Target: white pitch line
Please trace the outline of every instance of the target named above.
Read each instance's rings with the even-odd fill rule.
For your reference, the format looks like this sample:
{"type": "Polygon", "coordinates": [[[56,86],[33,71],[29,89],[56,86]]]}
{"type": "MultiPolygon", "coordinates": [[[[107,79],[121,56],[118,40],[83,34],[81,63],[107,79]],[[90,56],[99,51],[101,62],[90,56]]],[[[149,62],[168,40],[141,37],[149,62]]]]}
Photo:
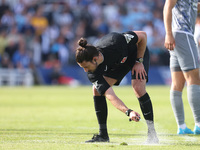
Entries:
{"type": "Polygon", "coordinates": [[[198,142],[199,140],[195,137],[193,136],[189,136],[185,135],[181,137],[186,141],[191,142],[198,142]]]}

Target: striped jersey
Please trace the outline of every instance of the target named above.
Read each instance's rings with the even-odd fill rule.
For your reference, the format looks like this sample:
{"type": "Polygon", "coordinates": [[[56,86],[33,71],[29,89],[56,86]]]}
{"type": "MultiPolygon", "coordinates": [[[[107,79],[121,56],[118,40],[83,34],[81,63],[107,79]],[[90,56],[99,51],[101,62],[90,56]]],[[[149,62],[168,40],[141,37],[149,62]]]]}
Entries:
{"type": "Polygon", "coordinates": [[[177,2],[173,9],[172,10],[172,30],[175,31],[181,31],[188,32],[192,34],[194,34],[195,23],[197,15],[197,12],[198,0],[177,0],[177,2]]]}

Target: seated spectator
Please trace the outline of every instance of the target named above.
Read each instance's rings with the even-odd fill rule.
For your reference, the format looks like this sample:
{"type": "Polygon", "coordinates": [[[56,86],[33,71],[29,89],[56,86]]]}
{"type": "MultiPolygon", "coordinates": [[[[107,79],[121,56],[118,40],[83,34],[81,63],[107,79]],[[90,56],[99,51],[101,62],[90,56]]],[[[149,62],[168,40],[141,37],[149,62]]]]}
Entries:
{"type": "Polygon", "coordinates": [[[78,80],[77,80],[72,77],[67,76],[67,74],[66,73],[62,71],[62,67],[60,62],[55,56],[55,55],[50,54],[49,57],[48,62],[47,60],[44,64],[44,67],[47,69],[51,69],[51,70],[48,76],[49,76],[52,85],[65,85],[76,86],[80,84],[78,80]]]}
{"type": "Polygon", "coordinates": [[[37,33],[35,34],[40,36],[45,30],[48,26],[48,22],[47,18],[43,16],[43,7],[38,7],[38,9],[37,9],[35,14],[34,15],[31,19],[30,21],[31,25],[35,28],[36,32],[37,33]]]}
{"type": "Polygon", "coordinates": [[[61,63],[62,66],[64,66],[68,64],[69,56],[69,51],[65,43],[65,39],[64,36],[60,35],[57,39],[55,43],[52,45],[51,50],[51,54],[54,54],[56,57],[57,55],[57,57],[61,63]]]}
{"type": "Polygon", "coordinates": [[[0,57],[4,52],[5,48],[8,44],[7,37],[6,38],[7,34],[7,28],[6,27],[0,26],[0,57]]]}
{"type": "Polygon", "coordinates": [[[12,60],[13,56],[17,50],[18,48],[18,43],[13,42],[15,41],[10,40],[8,43],[8,44],[5,48],[4,53],[6,53],[8,55],[11,60],[12,60]]]}
{"type": "Polygon", "coordinates": [[[10,7],[8,3],[7,4],[6,0],[2,0],[1,2],[0,9],[0,18],[2,18],[2,17],[6,11],[10,9],[10,7]]]}
{"type": "Polygon", "coordinates": [[[30,57],[27,50],[25,46],[25,44],[23,40],[22,39],[19,43],[19,47],[17,51],[15,52],[12,60],[13,60],[14,67],[17,68],[21,69],[28,68],[32,68],[32,65],[30,57]]]}
{"type": "Polygon", "coordinates": [[[53,68],[51,69],[53,69],[50,75],[51,81],[52,84],[61,85],[65,85],[76,86],[80,84],[79,81],[73,78],[68,76],[63,72],[62,73],[62,69],[60,64],[59,62],[55,64],[54,64],[53,68]]]}
{"type": "Polygon", "coordinates": [[[0,67],[3,68],[13,68],[13,65],[8,54],[4,53],[1,58],[0,61],[0,65],[1,63],[0,67]]]}
{"type": "Polygon", "coordinates": [[[8,26],[13,26],[15,24],[14,13],[10,10],[6,10],[1,19],[1,24],[10,27],[8,26]]]}
{"type": "Polygon", "coordinates": [[[20,36],[26,40],[26,50],[30,50],[33,54],[29,56],[31,62],[32,61],[38,66],[47,60],[50,53],[55,54],[59,60],[62,66],[77,64],[74,60],[74,46],[78,39],[85,36],[92,43],[101,36],[109,32],[125,32],[129,30],[143,30],[148,31],[146,36],[150,37],[148,41],[148,45],[152,55],[151,61],[153,65],[164,65],[167,63],[162,63],[162,57],[166,58],[166,54],[162,52],[163,44],[163,39],[165,34],[162,15],[162,11],[164,0],[115,0],[68,0],[63,1],[47,0],[0,0],[0,30],[4,32],[0,32],[0,58],[4,54],[4,50],[8,54],[10,59],[12,60],[13,55],[18,48],[19,39],[16,30],[20,31],[20,36]],[[2,25],[6,26],[6,29],[1,30],[2,25]],[[11,39],[8,43],[6,39],[11,39]],[[33,44],[36,44],[35,49],[33,44]],[[154,29],[152,31],[152,24],[154,29]],[[138,22],[135,25],[134,22],[138,22]]]}

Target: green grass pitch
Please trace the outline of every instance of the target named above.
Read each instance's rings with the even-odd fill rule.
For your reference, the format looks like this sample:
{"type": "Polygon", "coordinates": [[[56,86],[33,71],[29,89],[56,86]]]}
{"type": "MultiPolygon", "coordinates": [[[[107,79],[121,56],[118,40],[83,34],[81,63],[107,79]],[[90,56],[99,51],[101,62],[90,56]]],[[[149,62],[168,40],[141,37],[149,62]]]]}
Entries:
{"type": "MultiPolygon", "coordinates": [[[[144,119],[137,123],[135,122],[129,122],[127,116],[118,110],[108,101],[108,130],[110,138],[110,143],[99,143],[87,144],[83,142],[88,140],[92,137],[94,133],[98,133],[98,125],[94,110],[94,106],[92,96],[92,87],[90,86],[72,88],[65,86],[58,86],[46,87],[43,86],[39,87],[32,87],[28,88],[24,87],[0,87],[0,150],[106,150],[115,150],[150,149],[164,149],[168,150],[177,149],[177,150],[200,149],[200,135],[188,135],[180,136],[176,135],[177,129],[169,98],[170,86],[147,86],[147,90],[152,100],[154,110],[155,124],[161,144],[155,145],[144,145],[143,143],[146,139],[147,128],[144,119]],[[124,142],[128,144],[120,144],[124,142]]],[[[120,86],[118,87],[113,87],[116,93],[128,107],[140,113],[141,114],[138,101],[134,95],[131,86],[120,86]]],[[[192,113],[187,100],[186,90],[184,90],[183,95],[185,110],[185,117],[187,126],[193,130],[194,126],[194,121],[192,113]]]]}

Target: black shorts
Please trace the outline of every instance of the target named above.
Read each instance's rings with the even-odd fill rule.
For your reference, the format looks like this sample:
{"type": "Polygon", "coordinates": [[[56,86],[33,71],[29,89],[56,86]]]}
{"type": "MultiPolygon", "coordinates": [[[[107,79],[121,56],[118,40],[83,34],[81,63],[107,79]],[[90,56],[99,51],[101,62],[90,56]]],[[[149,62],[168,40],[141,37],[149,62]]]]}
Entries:
{"type": "MultiPolygon", "coordinates": [[[[119,85],[121,81],[126,75],[127,74],[132,70],[134,64],[133,63],[131,59],[127,59],[127,60],[124,64],[119,66],[119,67],[112,71],[107,73],[108,74],[104,74],[104,76],[112,78],[117,80],[117,82],[113,85],[119,85]]],[[[144,63],[143,61],[144,68],[147,74],[146,79],[148,83],[148,75],[150,60],[150,56],[148,48],[147,47],[144,55],[144,63]]],[[[132,79],[136,79],[136,74],[133,75],[131,72],[132,79]]],[[[138,78],[140,79],[139,75],[138,78]]]]}

